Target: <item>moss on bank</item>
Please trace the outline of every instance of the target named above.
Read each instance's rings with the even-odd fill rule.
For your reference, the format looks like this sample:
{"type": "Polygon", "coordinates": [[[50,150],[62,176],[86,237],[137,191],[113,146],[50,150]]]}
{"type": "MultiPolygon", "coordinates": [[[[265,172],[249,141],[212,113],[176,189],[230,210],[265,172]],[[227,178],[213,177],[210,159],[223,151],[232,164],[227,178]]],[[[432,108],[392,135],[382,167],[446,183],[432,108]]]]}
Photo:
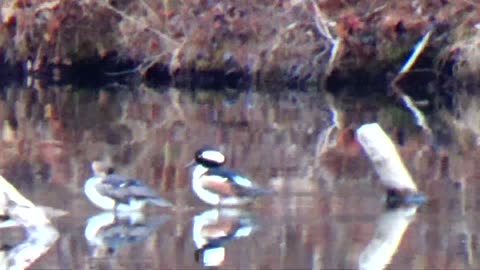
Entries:
{"type": "Polygon", "coordinates": [[[300,85],[322,81],[327,78],[332,82],[354,77],[358,72],[385,81],[389,79],[389,73],[396,73],[419,39],[430,29],[436,29],[423,59],[431,64],[423,66],[436,72],[450,72],[458,78],[471,80],[480,68],[480,49],[476,45],[480,39],[480,23],[479,4],[473,1],[452,0],[448,1],[421,0],[377,1],[314,1],[283,0],[271,1],[203,1],[137,0],[133,1],[79,0],[7,0],[0,3],[0,55],[10,63],[32,63],[28,71],[51,76],[53,67],[58,67],[71,77],[89,62],[87,70],[106,75],[134,75],[186,84],[205,83],[238,85],[261,81],[267,83],[276,82],[300,85]],[[447,70],[443,68],[445,63],[449,64],[447,70]]]}

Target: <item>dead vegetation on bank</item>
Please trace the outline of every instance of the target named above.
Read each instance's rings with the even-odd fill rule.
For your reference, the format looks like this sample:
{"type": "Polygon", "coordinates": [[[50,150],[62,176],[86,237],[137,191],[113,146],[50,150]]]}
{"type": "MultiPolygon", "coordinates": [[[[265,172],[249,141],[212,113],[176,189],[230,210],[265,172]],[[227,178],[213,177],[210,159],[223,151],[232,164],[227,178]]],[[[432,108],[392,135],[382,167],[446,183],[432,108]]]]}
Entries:
{"type": "Polygon", "coordinates": [[[335,0],[219,1],[172,1],[136,0],[132,1],[82,0],[5,0],[0,5],[0,51],[9,62],[24,62],[31,58],[33,71],[40,71],[50,64],[71,65],[83,60],[100,59],[113,55],[121,59],[128,59],[140,64],[130,71],[145,74],[154,66],[164,67],[173,76],[193,70],[200,71],[221,71],[228,75],[237,73],[260,76],[263,80],[288,80],[305,81],[325,78],[334,70],[347,73],[365,67],[373,73],[392,67],[398,68],[405,60],[417,41],[429,31],[435,29],[428,50],[428,57],[441,63],[454,63],[454,74],[461,78],[478,73],[480,66],[478,43],[479,38],[480,8],[478,2],[465,0],[438,1],[430,0],[411,1],[407,0],[391,1],[381,0],[339,1],[335,0]]]}

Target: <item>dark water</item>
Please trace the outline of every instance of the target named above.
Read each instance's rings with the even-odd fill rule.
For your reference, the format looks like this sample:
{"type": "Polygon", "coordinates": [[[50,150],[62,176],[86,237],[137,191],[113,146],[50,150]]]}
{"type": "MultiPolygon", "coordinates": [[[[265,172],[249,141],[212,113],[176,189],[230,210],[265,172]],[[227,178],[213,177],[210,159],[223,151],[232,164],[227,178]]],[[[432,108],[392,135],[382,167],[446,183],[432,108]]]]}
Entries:
{"type": "MultiPolygon", "coordinates": [[[[210,91],[192,92],[174,88],[162,89],[123,89],[119,87],[89,91],[65,87],[44,89],[3,88],[0,103],[0,119],[3,124],[0,163],[1,173],[35,203],[66,210],[70,213],[53,221],[61,235],[48,251],[32,265],[33,269],[196,269],[218,263],[224,269],[348,269],[354,268],[379,269],[389,262],[389,269],[479,269],[480,265],[477,258],[480,202],[476,197],[480,172],[477,168],[479,102],[474,98],[458,95],[453,111],[430,107],[429,122],[433,130],[433,140],[416,127],[409,111],[393,100],[374,98],[357,101],[321,93],[259,93],[254,91],[226,94],[210,91]],[[206,145],[214,146],[226,153],[228,165],[242,172],[260,184],[277,190],[279,195],[261,199],[249,209],[210,209],[191,194],[189,172],[184,166],[192,159],[195,150],[206,145]],[[378,121],[395,142],[419,188],[431,199],[419,208],[384,209],[384,191],[364,154],[348,137],[346,130],[371,121],[378,121]],[[123,216],[114,222],[111,215],[95,208],[83,195],[83,183],[91,174],[89,161],[108,158],[113,161],[119,173],[143,179],[176,205],[174,209],[148,209],[144,216],[123,216]],[[88,242],[85,235],[87,223],[104,228],[88,242]],[[203,248],[197,247],[198,235],[212,235],[203,248]]],[[[2,244],[14,245],[21,242],[25,235],[20,228],[1,229],[2,244]]]]}

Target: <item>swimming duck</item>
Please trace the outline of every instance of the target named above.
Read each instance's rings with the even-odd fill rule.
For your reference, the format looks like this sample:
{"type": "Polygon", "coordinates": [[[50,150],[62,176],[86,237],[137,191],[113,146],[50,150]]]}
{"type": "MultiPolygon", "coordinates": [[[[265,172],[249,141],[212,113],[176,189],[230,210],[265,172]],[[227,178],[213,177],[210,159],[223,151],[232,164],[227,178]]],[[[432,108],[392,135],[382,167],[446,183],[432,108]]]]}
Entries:
{"type": "Polygon", "coordinates": [[[161,197],[147,185],[140,180],[129,178],[115,174],[112,168],[106,166],[102,163],[95,160],[92,164],[92,169],[94,172],[94,176],[90,178],[85,182],[84,189],[85,194],[90,200],[94,204],[98,207],[106,210],[123,211],[136,211],[140,210],[148,203],[164,207],[172,207],[171,203],[161,197]]]}
{"type": "Polygon", "coordinates": [[[255,198],[260,196],[275,193],[271,190],[260,187],[250,180],[232,170],[222,167],[225,163],[225,157],[221,152],[208,148],[204,148],[196,151],[194,160],[186,166],[196,164],[192,174],[192,186],[193,190],[198,197],[205,202],[211,205],[224,206],[233,206],[244,205],[252,202],[255,198]]]}

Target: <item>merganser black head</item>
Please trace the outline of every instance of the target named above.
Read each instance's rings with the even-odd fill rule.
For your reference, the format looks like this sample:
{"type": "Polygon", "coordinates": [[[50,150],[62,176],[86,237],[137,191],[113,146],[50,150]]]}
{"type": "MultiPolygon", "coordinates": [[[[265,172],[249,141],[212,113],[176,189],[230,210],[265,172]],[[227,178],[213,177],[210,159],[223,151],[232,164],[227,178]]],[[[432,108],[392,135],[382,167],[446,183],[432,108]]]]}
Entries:
{"type": "Polygon", "coordinates": [[[225,164],[225,156],[220,152],[211,148],[204,148],[197,150],[195,154],[195,161],[199,164],[203,165],[203,166],[212,168],[215,167],[219,167],[225,164]]]}

